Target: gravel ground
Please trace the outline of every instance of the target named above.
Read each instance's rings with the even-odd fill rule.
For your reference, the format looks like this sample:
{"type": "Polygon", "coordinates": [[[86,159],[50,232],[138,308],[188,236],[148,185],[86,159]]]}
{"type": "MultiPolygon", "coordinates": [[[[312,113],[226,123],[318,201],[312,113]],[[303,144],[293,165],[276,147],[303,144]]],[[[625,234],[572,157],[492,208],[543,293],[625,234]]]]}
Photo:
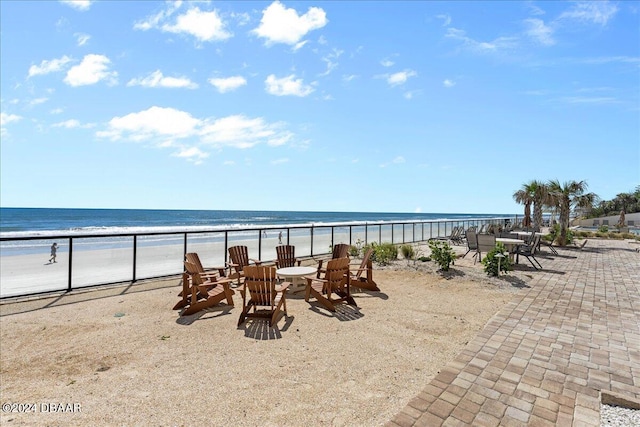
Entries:
{"type": "Polygon", "coordinates": [[[636,410],[622,407],[602,404],[601,407],[601,426],[628,427],[636,427],[640,426],[640,410],[636,410]]]}

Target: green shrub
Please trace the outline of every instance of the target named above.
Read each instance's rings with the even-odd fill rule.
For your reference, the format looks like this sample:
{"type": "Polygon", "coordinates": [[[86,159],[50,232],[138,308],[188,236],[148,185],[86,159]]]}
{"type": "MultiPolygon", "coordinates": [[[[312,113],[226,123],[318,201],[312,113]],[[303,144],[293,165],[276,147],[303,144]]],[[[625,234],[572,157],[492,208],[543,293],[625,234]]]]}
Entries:
{"type": "Polygon", "coordinates": [[[414,259],[415,255],[415,251],[412,245],[407,244],[400,246],[400,251],[405,259],[410,260],[410,259],[414,259]]]}
{"type": "Polygon", "coordinates": [[[360,253],[360,251],[358,247],[354,245],[351,245],[349,248],[349,255],[352,257],[358,257],[360,253]]]}
{"type": "Polygon", "coordinates": [[[420,256],[422,257],[418,257],[417,260],[422,262],[426,262],[431,261],[431,258],[426,256],[420,256]]]}
{"type": "Polygon", "coordinates": [[[602,225],[598,228],[598,232],[601,233],[608,233],[609,231],[609,227],[606,225],[602,225]]]}
{"type": "Polygon", "coordinates": [[[512,270],[511,260],[510,259],[503,243],[498,242],[494,248],[487,253],[486,257],[481,261],[484,266],[484,270],[488,275],[493,276],[499,276],[499,272],[502,271],[507,272],[512,270]],[[505,255],[502,258],[495,256],[499,254],[505,255]]]}
{"type": "Polygon", "coordinates": [[[390,243],[386,243],[380,244],[372,243],[362,248],[363,252],[366,252],[367,248],[372,246],[373,250],[371,257],[372,261],[374,261],[382,265],[389,264],[392,260],[396,260],[398,257],[398,248],[394,245],[390,243]]]}
{"type": "Polygon", "coordinates": [[[457,256],[450,245],[446,241],[436,240],[429,240],[429,246],[431,250],[431,257],[440,267],[444,271],[448,271],[450,267],[450,264],[455,264],[455,260],[457,256]]]}

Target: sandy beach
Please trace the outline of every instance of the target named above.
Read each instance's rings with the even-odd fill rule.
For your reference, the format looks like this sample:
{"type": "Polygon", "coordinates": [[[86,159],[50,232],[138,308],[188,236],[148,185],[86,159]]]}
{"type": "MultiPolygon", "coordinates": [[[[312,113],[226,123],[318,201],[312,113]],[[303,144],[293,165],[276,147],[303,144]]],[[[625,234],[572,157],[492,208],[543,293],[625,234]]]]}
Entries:
{"type": "Polygon", "coordinates": [[[2,343],[0,366],[2,403],[29,404],[30,413],[0,413],[1,425],[173,425],[298,426],[302,425],[371,426],[385,424],[476,336],[492,316],[518,292],[527,292],[526,283],[536,273],[525,266],[502,278],[489,278],[470,257],[457,261],[454,271],[444,276],[435,272],[435,264],[398,261],[392,266],[375,268],[374,277],[382,292],[355,292],[358,307],[342,306],[335,315],[324,310],[316,302],[306,303],[301,293],[288,295],[288,316],[281,318],[273,330],[263,320],[250,321],[236,328],[241,302],[239,292],[234,295],[235,308],[225,306],[184,317],[172,309],[182,285],[177,278],[0,305],[0,328],[2,343]],[[69,412],[55,413],[50,408],[66,408],[69,412]]]}

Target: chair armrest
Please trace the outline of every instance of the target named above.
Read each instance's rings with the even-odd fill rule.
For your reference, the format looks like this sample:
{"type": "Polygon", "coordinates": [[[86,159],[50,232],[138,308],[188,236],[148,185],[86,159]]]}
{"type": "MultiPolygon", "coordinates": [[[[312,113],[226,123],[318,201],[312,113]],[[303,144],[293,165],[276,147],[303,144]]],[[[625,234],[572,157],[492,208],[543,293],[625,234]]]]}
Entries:
{"type": "Polygon", "coordinates": [[[275,286],[275,290],[278,292],[283,292],[287,290],[292,284],[291,282],[283,282],[275,286]]]}

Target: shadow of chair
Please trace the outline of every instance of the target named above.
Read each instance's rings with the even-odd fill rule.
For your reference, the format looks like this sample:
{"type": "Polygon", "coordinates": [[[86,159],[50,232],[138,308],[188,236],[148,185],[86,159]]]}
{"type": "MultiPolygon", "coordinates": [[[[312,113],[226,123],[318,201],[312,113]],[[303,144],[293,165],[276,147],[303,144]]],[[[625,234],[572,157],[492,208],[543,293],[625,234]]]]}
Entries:
{"type": "Polygon", "coordinates": [[[187,271],[183,275],[183,289],[182,300],[173,309],[186,308],[179,314],[182,316],[191,315],[207,308],[214,307],[226,299],[228,306],[234,305],[232,296],[235,292],[229,288],[230,280],[225,278],[211,278],[207,280],[203,280],[196,265],[185,260],[184,264],[187,271]]]}
{"type": "Polygon", "coordinates": [[[350,286],[357,288],[370,290],[373,291],[380,291],[380,289],[373,280],[372,273],[373,264],[371,258],[374,249],[370,246],[366,251],[362,260],[358,268],[355,272],[350,270],[350,286]],[[366,272],[366,275],[362,275],[366,272]]]}
{"type": "Polygon", "coordinates": [[[284,307],[284,314],[287,315],[286,300],[286,291],[291,283],[285,282],[281,284],[277,284],[276,269],[274,266],[263,266],[249,265],[244,267],[244,285],[242,293],[243,307],[238,322],[238,328],[248,318],[263,318],[269,320],[269,326],[272,327],[276,324],[280,314],[284,307]]]}
{"type": "Polygon", "coordinates": [[[249,258],[248,253],[248,246],[239,245],[237,246],[233,246],[228,248],[229,257],[230,261],[226,263],[229,270],[229,278],[237,281],[237,285],[240,286],[244,277],[244,268],[252,263],[256,265],[261,265],[262,261],[255,259],[249,258]]]}
{"type": "Polygon", "coordinates": [[[496,245],[496,236],[492,234],[477,234],[477,248],[476,250],[477,254],[477,258],[474,262],[478,261],[482,261],[482,254],[485,254],[492,250],[496,245]]]}
{"type": "Polygon", "coordinates": [[[312,295],[323,307],[332,312],[335,312],[337,303],[346,303],[357,308],[357,305],[350,293],[349,257],[335,259],[329,260],[323,278],[311,278],[307,277],[307,283],[305,293],[305,301],[309,303],[309,299],[312,295]]]}
{"type": "Polygon", "coordinates": [[[295,256],[295,246],[289,245],[282,245],[276,247],[276,256],[277,254],[276,267],[279,268],[292,267],[296,266],[300,266],[302,260],[298,260],[295,256]]]}

